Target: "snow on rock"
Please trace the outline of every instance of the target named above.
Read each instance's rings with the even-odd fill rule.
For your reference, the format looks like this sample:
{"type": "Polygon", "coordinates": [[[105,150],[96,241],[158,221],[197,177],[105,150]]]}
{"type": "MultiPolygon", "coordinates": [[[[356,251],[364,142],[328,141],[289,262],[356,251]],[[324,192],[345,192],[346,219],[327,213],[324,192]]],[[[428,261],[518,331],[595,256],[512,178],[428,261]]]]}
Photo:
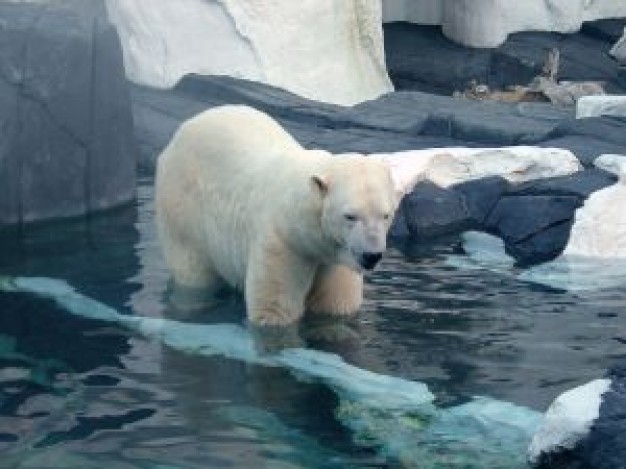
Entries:
{"type": "Polygon", "coordinates": [[[593,423],[599,416],[600,407],[602,400],[602,395],[609,390],[611,383],[610,379],[598,379],[563,393],[552,403],[545,415],[544,420],[540,428],[533,438],[528,451],[530,461],[534,463],[538,462],[542,456],[558,450],[571,449],[584,437],[588,434],[593,423]]]}
{"type": "Polygon", "coordinates": [[[615,116],[619,116],[626,117],[626,96],[622,95],[598,95],[594,96],[582,96],[577,100],[576,109],[576,116],[578,119],[582,118],[604,116],[602,115],[615,116]]]}
{"type": "Polygon", "coordinates": [[[505,252],[504,245],[500,239],[490,235],[470,232],[463,235],[466,256],[451,256],[449,260],[450,264],[460,268],[484,268],[501,274],[515,276],[520,280],[532,282],[570,291],[584,291],[623,287],[626,283],[626,204],[626,156],[618,155],[601,155],[594,163],[597,167],[616,174],[619,178],[616,184],[592,193],[581,208],[576,211],[568,242],[562,254],[555,260],[518,272],[512,268],[514,262],[505,252]]]}
{"type": "Polygon", "coordinates": [[[503,43],[509,34],[520,31],[554,31],[567,33],[576,32],[585,21],[626,16],[626,2],[622,0],[527,0],[523,2],[512,2],[508,0],[442,0],[438,2],[431,0],[384,0],[384,21],[407,21],[420,24],[441,24],[445,35],[455,41],[471,47],[496,47],[503,43]]]}
{"type": "Polygon", "coordinates": [[[602,155],[593,162],[599,168],[615,173],[619,178],[617,183],[594,193],[588,198],[583,207],[577,210],[569,241],[563,256],[575,256],[614,259],[626,259],[626,199],[626,156],[616,155],[602,155]]]}
{"type": "Polygon", "coordinates": [[[616,60],[622,64],[626,64],[626,29],[625,27],[623,36],[618,41],[611,50],[610,53],[616,60]]]}
{"type": "Polygon", "coordinates": [[[122,40],[128,77],[136,83],[163,88],[171,88],[183,75],[191,73],[232,76],[268,83],[316,100],[348,105],[375,98],[393,89],[386,71],[382,38],[381,3],[368,0],[333,0],[322,2],[316,0],[259,2],[255,0],[178,0],[174,2],[155,2],[151,0],[106,0],[110,17],[117,27],[122,40]]]}
{"type": "Polygon", "coordinates": [[[459,183],[491,176],[500,176],[512,182],[522,182],[542,178],[572,174],[582,169],[581,164],[572,152],[563,149],[526,146],[516,146],[497,148],[473,148],[457,147],[414,150],[385,154],[376,154],[370,155],[387,163],[390,167],[397,190],[404,194],[410,193],[416,183],[427,179],[441,187],[446,188],[459,183]]]}

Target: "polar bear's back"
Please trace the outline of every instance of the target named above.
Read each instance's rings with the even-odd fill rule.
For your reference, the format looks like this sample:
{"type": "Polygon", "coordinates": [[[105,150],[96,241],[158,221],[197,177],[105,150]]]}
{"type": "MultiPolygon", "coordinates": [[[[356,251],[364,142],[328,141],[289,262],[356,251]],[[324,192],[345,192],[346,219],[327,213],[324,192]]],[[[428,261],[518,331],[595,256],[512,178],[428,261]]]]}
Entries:
{"type": "Polygon", "coordinates": [[[260,219],[267,211],[275,208],[275,201],[284,197],[285,186],[290,187],[288,181],[302,164],[299,160],[307,152],[271,117],[246,106],[224,106],[206,111],[182,124],[170,143],[158,159],[156,183],[157,217],[163,239],[180,239],[182,244],[201,246],[200,252],[206,252],[214,266],[225,279],[234,286],[241,286],[244,278],[250,243],[261,227],[260,219]]]}
{"type": "Polygon", "coordinates": [[[215,173],[220,175],[221,180],[230,173],[257,172],[260,166],[276,164],[276,159],[282,159],[302,150],[301,146],[272,118],[265,114],[247,106],[229,105],[208,110],[185,122],[175,135],[171,145],[186,146],[183,152],[177,150],[177,154],[186,154],[197,160],[195,164],[208,164],[215,173]]]}

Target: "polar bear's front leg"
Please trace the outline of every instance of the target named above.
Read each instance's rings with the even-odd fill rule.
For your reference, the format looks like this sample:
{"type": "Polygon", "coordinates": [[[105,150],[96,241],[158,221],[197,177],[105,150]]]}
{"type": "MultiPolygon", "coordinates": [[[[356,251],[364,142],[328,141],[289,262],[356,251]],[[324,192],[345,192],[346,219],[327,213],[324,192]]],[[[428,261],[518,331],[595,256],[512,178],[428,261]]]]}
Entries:
{"type": "Polygon", "coordinates": [[[302,317],[305,307],[305,300],[314,278],[316,266],[292,251],[281,242],[273,241],[252,252],[248,267],[245,284],[245,297],[247,306],[248,318],[257,325],[278,326],[292,324],[302,317]]]}
{"type": "Polygon", "coordinates": [[[357,312],[362,303],[363,293],[363,279],[362,275],[342,265],[336,265],[334,266],[323,266],[319,268],[307,299],[307,308],[314,313],[320,313],[340,315],[351,315],[357,312]]]}

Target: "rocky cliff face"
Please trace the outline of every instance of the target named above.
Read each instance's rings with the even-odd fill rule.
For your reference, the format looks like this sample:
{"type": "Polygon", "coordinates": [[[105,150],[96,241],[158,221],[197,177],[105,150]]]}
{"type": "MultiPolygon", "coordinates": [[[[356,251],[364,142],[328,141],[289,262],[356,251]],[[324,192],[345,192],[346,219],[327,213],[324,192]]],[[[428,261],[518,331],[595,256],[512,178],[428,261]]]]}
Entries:
{"type": "Polygon", "coordinates": [[[307,98],[340,104],[350,104],[374,98],[393,89],[385,68],[382,35],[381,4],[370,0],[335,0],[320,2],[316,0],[259,2],[255,0],[178,0],[174,2],[155,2],[151,0],[106,0],[109,13],[121,36],[128,76],[135,83],[169,89],[186,74],[225,75],[262,82],[281,87],[307,98]]]}
{"type": "Polygon", "coordinates": [[[0,225],[79,215],[124,203],[134,198],[135,180],[135,162],[133,126],[128,87],[124,74],[120,43],[114,28],[108,23],[103,6],[99,1],[65,0],[51,3],[0,3],[0,126],[2,137],[0,144],[0,225]]]}
{"type": "Polygon", "coordinates": [[[511,33],[522,31],[550,31],[568,33],[577,32],[584,22],[607,18],[626,17],[626,3],[622,0],[529,0],[522,2],[513,2],[505,0],[384,0],[383,5],[383,17],[385,22],[404,21],[420,24],[441,25],[446,36],[458,43],[473,47],[496,47],[502,44],[511,33]]]}

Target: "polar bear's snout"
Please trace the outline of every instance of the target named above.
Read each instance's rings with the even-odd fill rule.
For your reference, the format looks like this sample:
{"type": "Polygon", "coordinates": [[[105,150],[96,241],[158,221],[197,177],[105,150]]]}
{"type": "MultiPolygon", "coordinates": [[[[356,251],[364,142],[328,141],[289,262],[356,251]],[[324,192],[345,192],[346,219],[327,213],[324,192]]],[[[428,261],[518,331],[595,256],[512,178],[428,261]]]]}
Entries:
{"type": "Polygon", "coordinates": [[[386,248],[386,235],[388,228],[388,222],[386,218],[368,215],[360,217],[350,226],[347,238],[347,244],[357,270],[373,270],[374,268],[382,258],[386,248]]]}
{"type": "Polygon", "coordinates": [[[383,255],[382,252],[364,252],[360,257],[359,262],[362,267],[367,270],[373,270],[374,268],[382,258],[383,255]]]}

